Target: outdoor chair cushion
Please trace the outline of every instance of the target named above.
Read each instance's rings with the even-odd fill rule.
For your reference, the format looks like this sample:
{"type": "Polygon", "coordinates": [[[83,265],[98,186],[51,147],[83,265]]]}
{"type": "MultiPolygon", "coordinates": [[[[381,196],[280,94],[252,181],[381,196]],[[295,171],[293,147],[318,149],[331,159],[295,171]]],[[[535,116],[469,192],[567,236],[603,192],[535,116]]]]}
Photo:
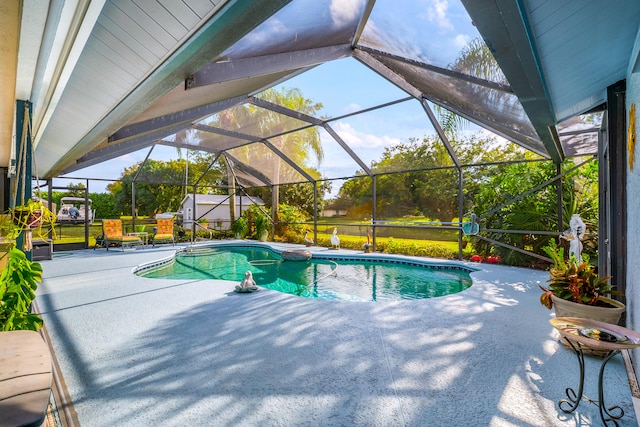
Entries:
{"type": "Polygon", "coordinates": [[[125,244],[126,245],[143,244],[142,240],[136,236],[123,235],[122,228],[122,221],[114,219],[105,219],[103,222],[104,243],[108,250],[109,244],[118,244],[124,249],[125,244]]]}
{"type": "Polygon", "coordinates": [[[165,242],[169,242],[175,243],[174,240],[173,230],[174,226],[174,219],[157,219],[157,225],[155,228],[154,226],[153,244],[165,242]]]}

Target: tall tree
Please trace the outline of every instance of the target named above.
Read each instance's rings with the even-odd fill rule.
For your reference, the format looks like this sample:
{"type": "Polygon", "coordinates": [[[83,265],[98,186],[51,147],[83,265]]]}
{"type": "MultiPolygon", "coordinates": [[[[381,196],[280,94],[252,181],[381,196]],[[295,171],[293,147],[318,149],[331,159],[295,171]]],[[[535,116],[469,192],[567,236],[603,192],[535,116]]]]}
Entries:
{"type": "MultiPolygon", "coordinates": [[[[132,183],[135,179],[136,208],[139,215],[154,215],[160,212],[178,210],[184,194],[184,189],[183,185],[185,172],[185,162],[180,160],[161,161],[148,158],[144,164],[139,163],[124,170],[118,182],[110,184],[107,188],[114,197],[116,209],[122,214],[131,212],[132,192],[132,183]]],[[[209,163],[205,157],[196,156],[191,165],[194,174],[203,173],[209,163]]],[[[209,185],[214,186],[219,183],[220,175],[219,171],[215,171],[203,182],[203,186],[209,185]]]]}
{"type": "MultiPolygon", "coordinates": [[[[448,221],[457,216],[458,176],[450,156],[438,137],[428,136],[422,140],[412,139],[406,143],[387,148],[380,159],[372,164],[372,169],[377,175],[377,209],[378,217],[394,217],[408,215],[422,215],[448,221]],[[390,171],[398,172],[384,174],[390,171]]],[[[524,150],[512,144],[500,144],[494,139],[480,134],[451,139],[452,148],[458,153],[461,163],[467,165],[511,160],[524,158],[524,150]]],[[[470,209],[473,203],[473,196],[487,176],[498,173],[504,165],[495,164],[482,167],[464,167],[465,209],[470,209]]],[[[340,197],[348,197],[354,206],[371,204],[372,196],[371,180],[360,176],[346,180],[340,191],[340,197]]]]}
{"type": "MultiPolygon", "coordinates": [[[[319,164],[324,159],[318,128],[313,126],[291,133],[285,133],[295,127],[304,127],[304,122],[296,122],[290,117],[273,110],[257,107],[252,104],[245,104],[240,106],[232,107],[209,118],[204,123],[209,126],[256,137],[256,142],[238,146],[238,141],[233,141],[234,148],[228,150],[229,155],[246,165],[266,174],[275,187],[274,200],[276,207],[280,198],[279,184],[300,182],[304,180],[293,168],[283,166],[284,160],[274,152],[266,147],[262,141],[263,137],[278,150],[283,153],[315,179],[320,179],[321,176],[314,163],[319,164]]],[[[313,116],[322,108],[322,104],[316,103],[305,97],[298,88],[284,88],[277,90],[272,88],[259,93],[258,98],[300,113],[313,116]]],[[[195,131],[198,138],[211,138],[202,131],[195,131]]],[[[233,186],[233,179],[229,171],[229,186],[233,186]]],[[[232,161],[226,160],[230,166],[234,166],[232,161]]]]}

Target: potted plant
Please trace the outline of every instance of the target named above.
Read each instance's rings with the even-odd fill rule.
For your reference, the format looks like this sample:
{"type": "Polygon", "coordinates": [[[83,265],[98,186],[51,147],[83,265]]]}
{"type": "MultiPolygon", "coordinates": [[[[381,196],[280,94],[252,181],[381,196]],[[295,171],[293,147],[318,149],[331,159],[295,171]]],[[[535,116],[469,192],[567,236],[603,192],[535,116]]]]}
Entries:
{"type": "Polygon", "coordinates": [[[34,211],[39,210],[39,226],[48,221],[54,221],[54,215],[40,202],[30,202],[12,209],[0,218],[0,238],[5,248],[4,252],[1,256],[6,264],[0,272],[0,330],[4,331],[21,330],[38,330],[42,327],[43,321],[39,315],[31,312],[31,306],[33,302],[38,283],[42,281],[42,268],[39,263],[31,261],[22,250],[16,247],[15,240],[20,234],[24,233],[25,245],[27,245],[27,235],[31,235],[31,229],[38,220],[32,215],[34,211]]]}
{"type": "Polygon", "coordinates": [[[599,277],[593,266],[589,262],[588,255],[582,255],[579,261],[572,255],[567,262],[564,257],[564,247],[558,247],[553,238],[547,246],[543,248],[553,261],[553,265],[550,269],[549,287],[540,286],[543,292],[540,298],[541,303],[549,309],[555,308],[556,317],[577,317],[600,321],[612,324],[617,324],[626,307],[623,303],[612,299],[607,296],[618,293],[611,289],[609,282],[610,277],[599,277]]]}
{"type": "Polygon", "coordinates": [[[269,222],[267,217],[263,213],[258,213],[255,217],[254,221],[255,227],[256,238],[260,241],[265,241],[268,239],[269,231],[269,222]]]}
{"type": "Polygon", "coordinates": [[[234,234],[235,238],[239,239],[243,239],[246,235],[248,231],[248,224],[246,218],[239,216],[232,224],[231,229],[234,234]]]}
{"type": "Polygon", "coordinates": [[[9,213],[15,226],[20,230],[25,230],[41,228],[44,225],[55,223],[55,216],[44,204],[41,200],[29,199],[25,204],[17,206],[9,210],[9,213]]]}
{"type": "Polygon", "coordinates": [[[34,299],[38,283],[42,281],[42,268],[40,264],[29,260],[23,251],[14,246],[9,252],[7,265],[0,274],[0,330],[4,331],[19,330],[39,330],[43,324],[42,318],[38,315],[31,312],[31,306],[34,299]]]}
{"type": "Polygon", "coordinates": [[[205,230],[208,229],[209,220],[208,219],[203,217],[197,220],[198,224],[200,224],[201,228],[205,230]]]}

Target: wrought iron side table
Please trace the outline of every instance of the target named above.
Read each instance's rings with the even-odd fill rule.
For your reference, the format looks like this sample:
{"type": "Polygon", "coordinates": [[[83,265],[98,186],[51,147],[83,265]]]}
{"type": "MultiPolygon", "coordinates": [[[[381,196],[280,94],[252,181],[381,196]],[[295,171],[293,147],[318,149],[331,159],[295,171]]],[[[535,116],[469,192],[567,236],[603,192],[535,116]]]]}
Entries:
{"type": "Polygon", "coordinates": [[[549,320],[552,325],[566,340],[577,356],[580,369],[580,380],[577,394],[571,387],[566,389],[567,398],[557,402],[560,409],[566,413],[570,413],[576,410],[583,396],[584,374],[585,367],[583,349],[586,347],[605,350],[606,354],[601,365],[598,381],[598,405],[601,418],[605,426],[613,425],[618,426],[617,420],[625,416],[622,408],[616,405],[606,407],[604,402],[603,381],[605,365],[622,350],[628,350],[640,346],[640,334],[632,330],[620,326],[592,320],[572,317],[561,317],[549,320]]]}

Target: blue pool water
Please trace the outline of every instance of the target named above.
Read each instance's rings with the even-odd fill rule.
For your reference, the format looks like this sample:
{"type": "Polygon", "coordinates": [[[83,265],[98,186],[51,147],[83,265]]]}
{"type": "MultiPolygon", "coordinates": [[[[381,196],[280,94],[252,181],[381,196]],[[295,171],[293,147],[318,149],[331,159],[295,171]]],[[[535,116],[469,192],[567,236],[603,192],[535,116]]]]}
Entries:
{"type": "Polygon", "coordinates": [[[265,248],[225,246],[178,253],[172,262],[140,271],[139,275],[150,278],[189,279],[217,279],[234,281],[240,283],[243,279],[246,271],[251,271],[258,286],[307,298],[333,300],[366,301],[388,301],[439,297],[459,292],[471,286],[469,270],[452,266],[433,268],[417,264],[382,261],[313,258],[307,262],[283,261],[281,256],[276,252],[265,248]]]}

